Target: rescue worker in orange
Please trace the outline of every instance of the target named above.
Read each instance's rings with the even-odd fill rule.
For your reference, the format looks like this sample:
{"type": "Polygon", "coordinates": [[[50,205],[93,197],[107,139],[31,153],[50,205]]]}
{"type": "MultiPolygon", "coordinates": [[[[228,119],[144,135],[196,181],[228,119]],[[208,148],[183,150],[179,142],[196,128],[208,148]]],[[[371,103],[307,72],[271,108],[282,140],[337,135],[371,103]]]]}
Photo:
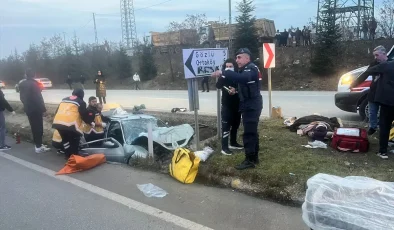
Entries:
{"type": "Polygon", "coordinates": [[[83,133],[82,126],[84,122],[90,124],[94,127],[95,125],[92,118],[89,115],[86,107],[86,103],[83,101],[84,95],[84,91],[81,89],[75,89],[70,97],[64,98],[57,109],[56,113],[52,127],[58,131],[61,137],[66,159],[67,159],[74,154],[78,154],[80,140],[83,133]]]}
{"type": "MultiPolygon", "coordinates": [[[[86,142],[89,142],[102,139],[105,137],[104,129],[106,128],[107,124],[108,121],[109,123],[109,119],[105,117],[101,114],[102,108],[102,104],[97,104],[97,99],[96,102],[93,117],[95,126],[93,126],[89,124],[84,124],[84,128],[83,129],[84,135],[86,142]]],[[[93,108],[91,104],[88,106],[89,116],[91,116],[92,108],[93,108]]],[[[101,142],[95,142],[88,145],[92,146],[99,146],[101,142]]],[[[94,100],[92,100],[91,103],[94,103],[94,100]]],[[[89,101],[92,99],[90,97],[89,101]]]]}

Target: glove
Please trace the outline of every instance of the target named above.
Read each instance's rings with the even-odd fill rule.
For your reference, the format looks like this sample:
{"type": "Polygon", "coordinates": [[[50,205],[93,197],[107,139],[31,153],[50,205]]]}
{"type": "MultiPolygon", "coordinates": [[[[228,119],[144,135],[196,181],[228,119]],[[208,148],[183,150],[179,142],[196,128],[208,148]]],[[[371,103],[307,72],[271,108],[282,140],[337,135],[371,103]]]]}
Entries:
{"type": "Polygon", "coordinates": [[[95,123],[93,121],[91,124],[92,128],[95,128],[95,123]]]}
{"type": "Polygon", "coordinates": [[[14,112],[13,110],[12,115],[15,116],[16,114],[15,110],[14,112]]]}
{"type": "Polygon", "coordinates": [[[103,128],[106,128],[107,126],[107,124],[103,122],[102,125],[103,128]]]}

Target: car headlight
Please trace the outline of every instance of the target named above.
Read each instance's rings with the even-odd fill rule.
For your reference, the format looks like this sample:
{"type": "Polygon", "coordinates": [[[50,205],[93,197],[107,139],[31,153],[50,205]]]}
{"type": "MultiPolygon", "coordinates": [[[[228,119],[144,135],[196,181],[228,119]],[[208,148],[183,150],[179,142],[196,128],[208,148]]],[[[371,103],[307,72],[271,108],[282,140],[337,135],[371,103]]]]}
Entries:
{"type": "Polygon", "coordinates": [[[346,74],[342,76],[341,79],[341,85],[349,85],[353,82],[354,78],[355,77],[351,77],[353,76],[349,74],[346,74]]]}

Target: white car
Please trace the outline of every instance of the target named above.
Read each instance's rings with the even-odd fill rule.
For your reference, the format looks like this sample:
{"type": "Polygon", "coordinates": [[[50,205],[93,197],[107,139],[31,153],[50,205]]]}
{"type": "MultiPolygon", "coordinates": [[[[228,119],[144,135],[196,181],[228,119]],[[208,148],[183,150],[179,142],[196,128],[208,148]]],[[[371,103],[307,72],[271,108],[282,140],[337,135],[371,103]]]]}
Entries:
{"type": "Polygon", "coordinates": [[[47,78],[36,78],[35,80],[40,83],[41,83],[44,88],[51,88],[53,86],[51,81],[47,78]]]}
{"type": "MultiPolygon", "coordinates": [[[[364,72],[367,70],[368,66],[363,66],[363,67],[356,69],[345,74],[340,77],[338,84],[338,92],[350,92],[350,84],[358,77],[364,72]]],[[[372,76],[369,76],[365,81],[366,88],[370,88],[369,87],[372,80],[372,76]]],[[[362,89],[358,90],[352,89],[352,91],[362,91],[362,89]]],[[[362,87],[361,85],[360,89],[362,87]]]]}
{"type": "MultiPolygon", "coordinates": [[[[350,85],[363,73],[367,70],[368,66],[363,66],[347,73],[341,76],[338,85],[338,91],[335,95],[335,105],[340,109],[347,112],[358,113],[361,117],[362,120],[368,119],[369,115],[369,112],[367,96],[368,95],[370,86],[372,82],[372,76],[369,76],[366,80],[355,87],[350,89],[350,85]]],[[[390,60],[393,60],[394,51],[394,45],[387,54],[387,55],[390,60]]]]}

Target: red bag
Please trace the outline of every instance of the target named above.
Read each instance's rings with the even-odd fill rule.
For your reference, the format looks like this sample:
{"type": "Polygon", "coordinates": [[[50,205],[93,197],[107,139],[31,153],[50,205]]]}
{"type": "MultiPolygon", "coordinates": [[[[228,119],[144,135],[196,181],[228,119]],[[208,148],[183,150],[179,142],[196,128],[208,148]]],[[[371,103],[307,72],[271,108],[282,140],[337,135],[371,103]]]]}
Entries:
{"type": "Polygon", "coordinates": [[[367,132],[365,129],[355,128],[338,128],[335,132],[332,139],[331,146],[333,148],[343,152],[352,152],[356,153],[361,152],[367,152],[369,149],[369,144],[367,132]]]}

